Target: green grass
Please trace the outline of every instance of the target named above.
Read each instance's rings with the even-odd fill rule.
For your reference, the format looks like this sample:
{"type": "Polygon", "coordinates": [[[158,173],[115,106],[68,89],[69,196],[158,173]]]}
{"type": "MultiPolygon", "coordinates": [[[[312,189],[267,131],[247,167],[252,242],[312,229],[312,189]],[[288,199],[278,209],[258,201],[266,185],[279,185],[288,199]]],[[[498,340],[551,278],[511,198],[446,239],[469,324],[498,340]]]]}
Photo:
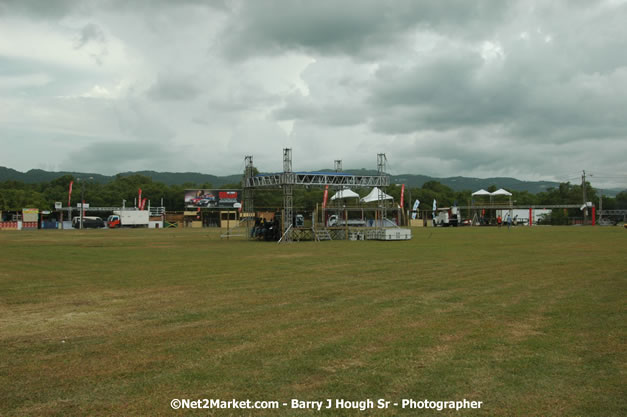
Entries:
{"type": "Polygon", "coordinates": [[[510,230],[492,228],[416,229],[411,242],[304,242],[288,245],[220,239],[216,230],[139,230],[0,232],[0,416],[139,415],[294,415],[591,416],[627,416],[626,362],[627,230],[608,227],[521,227],[510,230]],[[210,398],[252,400],[386,399],[483,400],[481,410],[448,411],[414,410],[291,410],[283,407],[280,411],[170,410],[171,398],[210,398]]]}

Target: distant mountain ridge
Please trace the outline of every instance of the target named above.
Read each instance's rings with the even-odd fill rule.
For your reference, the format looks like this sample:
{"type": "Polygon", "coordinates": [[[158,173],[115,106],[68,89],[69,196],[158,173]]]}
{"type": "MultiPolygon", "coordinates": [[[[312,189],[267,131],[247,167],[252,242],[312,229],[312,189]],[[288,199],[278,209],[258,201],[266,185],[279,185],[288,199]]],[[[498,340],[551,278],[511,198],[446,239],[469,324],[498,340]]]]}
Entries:
{"type": "MultiPolygon", "coordinates": [[[[508,177],[477,178],[457,176],[453,177],[432,177],[424,175],[404,174],[400,175],[391,175],[391,184],[405,184],[410,187],[420,187],[427,181],[437,181],[457,191],[468,190],[474,191],[494,185],[498,188],[520,191],[527,191],[534,194],[545,191],[549,188],[559,186],[559,182],[547,181],[524,181],[508,177]]],[[[228,184],[235,184],[241,181],[242,175],[238,174],[223,176],[190,172],[173,172],[138,171],[121,173],[117,175],[126,176],[139,174],[150,178],[154,181],[172,185],[179,185],[189,183],[201,185],[207,183],[211,183],[213,187],[218,188],[228,184]]],[[[10,168],[0,167],[0,182],[13,180],[28,183],[48,182],[65,175],[71,175],[75,177],[92,177],[92,181],[99,183],[106,183],[114,179],[115,175],[110,176],[93,173],[85,173],[65,171],[59,172],[54,172],[37,169],[32,169],[26,172],[21,172],[10,168]]],[[[344,170],[348,173],[362,175],[376,175],[376,171],[372,170],[360,169],[362,170],[344,170]]],[[[614,196],[623,189],[602,189],[603,195],[614,196]]],[[[333,171],[328,168],[320,171],[333,171]]]]}

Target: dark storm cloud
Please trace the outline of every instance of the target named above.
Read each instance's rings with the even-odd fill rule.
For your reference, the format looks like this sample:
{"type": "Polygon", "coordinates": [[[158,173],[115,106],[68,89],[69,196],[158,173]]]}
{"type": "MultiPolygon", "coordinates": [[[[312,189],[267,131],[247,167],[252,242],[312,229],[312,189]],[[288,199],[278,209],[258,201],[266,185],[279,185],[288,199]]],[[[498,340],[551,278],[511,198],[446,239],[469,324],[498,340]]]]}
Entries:
{"type": "Polygon", "coordinates": [[[51,0],[47,1],[37,0],[2,0],[0,3],[0,16],[4,16],[13,14],[29,16],[40,18],[57,18],[62,17],[78,7],[82,3],[81,0],[51,0]]]}
{"type": "Polygon", "coordinates": [[[554,71],[549,60],[544,62],[542,71],[523,70],[515,63],[508,63],[505,57],[502,67],[495,71],[475,53],[456,51],[450,55],[406,69],[390,67],[378,72],[371,91],[370,103],[373,116],[373,128],[377,131],[387,133],[402,133],[432,129],[439,130],[456,129],[466,126],[500,124],[511,129],[512,133],[521,136],[529,136],[535,141],[545,141],[548,135],[559,141],[595,136],[604,137],[622,134],[627,126],[621,110],[627,105],[627,70],[620,69],[604,74],[597,73],[583,74],[575,66],[571,72],[554,71]]]}
{"type": "Polygon", "coordinates": [[[132,1],[122,0],[0,0],[0,16],[18,15],[40,19],[57,19],[75,13],[83,15],[90,15],[99,10],[117,11],[122,10],[130,11],[134,10],[153,11],[170,8],[188,6],[207,7],[225,11],[230,9],[229,0],[179,0],[175,1],[167,0],[136,0],[132,1]]]}
{"type": "Polygon", "coordinates": [[[370,101],[372,108],[374,129],[381,132],[398,133],[432,129],[441,130],[506,121],[515,113],[519,104],[517,98],[512,95],[512,87],[508,81],[497,82],[493,79],[484,79],[479,72],[483,64],[481,57],[477,53],[461,50],[454,50],[445,55],[428,59],[408,69],[387,66],[378,72],[372,85],[370,101]]]}
{"type": "Polygon", "coordinates": [[[506,13],[508,1],[480,1],[470,2],[462,0],[439,2],[427,0],[400,0],[389,2],[373,0],[350,0],[339,2],[331,0],[313,1],[275,1],[249,2],[236,13],[233,25],[226,29],[224,35],[224,52],[228,57],[240,59],[250,56],[280,53],[289,50],[301,50],[316,54],[340,54],[372,56],[373,51],[390,44],[404,35],[406,31],[414,27],[436,28],[445,27],[457,32],[465,28],[464,36],[471,37],[489,30],[489,22],[506,13]]]}

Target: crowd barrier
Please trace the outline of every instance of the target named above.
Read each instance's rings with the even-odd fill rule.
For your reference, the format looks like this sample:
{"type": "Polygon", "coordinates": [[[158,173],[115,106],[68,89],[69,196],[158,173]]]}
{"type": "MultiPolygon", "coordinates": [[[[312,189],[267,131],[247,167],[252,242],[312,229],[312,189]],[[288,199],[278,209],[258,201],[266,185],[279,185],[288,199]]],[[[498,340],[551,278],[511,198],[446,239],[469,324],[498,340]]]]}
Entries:
{"type": "Polygon", "coordinates": [[[0,230],[18,230],[18,221],[2,221],[4,222],[0,222],[0,230]]]}

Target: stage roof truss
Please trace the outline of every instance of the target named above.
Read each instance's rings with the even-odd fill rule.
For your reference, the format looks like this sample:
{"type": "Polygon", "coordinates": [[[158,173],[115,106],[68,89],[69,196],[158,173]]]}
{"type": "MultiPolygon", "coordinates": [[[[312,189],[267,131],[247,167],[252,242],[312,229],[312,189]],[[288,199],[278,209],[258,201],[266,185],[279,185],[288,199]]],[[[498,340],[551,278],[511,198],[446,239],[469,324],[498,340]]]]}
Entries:
{"type": "Polygon", "coordinates": [[[274,174],[263,174],[251,177],[245,178],[245,187],[250,188],[262,188],[267,187],[272,188],[276,188],[282,185],[315,186],[326,186],[367,187],[380,187],[389,185],[389,176],[385,175],[377,176],[372,176],[354,175],[342,173],[278,173],[274,174]]]}

